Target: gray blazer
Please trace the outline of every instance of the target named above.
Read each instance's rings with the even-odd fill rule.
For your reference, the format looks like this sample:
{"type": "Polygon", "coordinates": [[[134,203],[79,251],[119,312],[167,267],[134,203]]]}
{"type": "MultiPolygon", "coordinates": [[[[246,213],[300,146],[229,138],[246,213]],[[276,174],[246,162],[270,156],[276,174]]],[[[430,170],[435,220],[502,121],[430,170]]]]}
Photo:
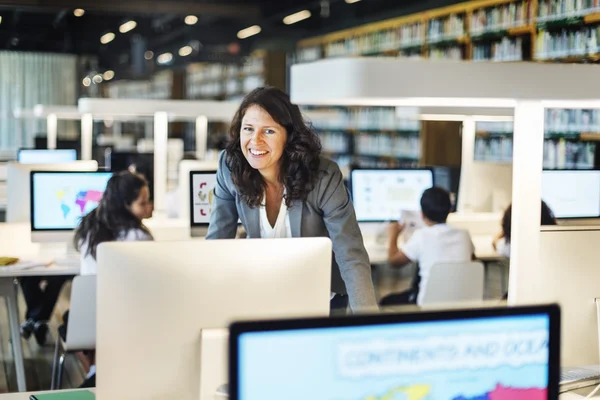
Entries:
{"type": "MultiPolygon", "coordinates": [[[[371,267],[349,194],[344,184],[342,174],[336,163],[321,157],[319,169],[321,177],[305,201],[295,201],[288,212],[292,237],[329,237],[332,241],[334,255],[332,269],[332,291],[341,294],[348,293],[350,305],[353,311],[372,310],[377,307],[371,273],[371,267]]],[[[238,218],[240,218],[249,238],[260,238],[259,209],[249,207],[241,198],[232,180],[230,171],[226,164],[225,152],[221,152],[219,159],[217,181],[214,192],[214,202],[208,232],[206,239],[226,239],[235,238],[238,218]]]]}

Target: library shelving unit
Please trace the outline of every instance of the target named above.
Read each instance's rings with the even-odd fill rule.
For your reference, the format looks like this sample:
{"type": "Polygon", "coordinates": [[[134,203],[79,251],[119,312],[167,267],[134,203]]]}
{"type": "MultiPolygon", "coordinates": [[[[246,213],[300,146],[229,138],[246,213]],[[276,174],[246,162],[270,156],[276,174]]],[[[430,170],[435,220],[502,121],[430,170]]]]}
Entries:
{"type": "MultiPolygon", "coordinates": [[[[564,109],[581,110],[581,123],[584,110],[600,110],[600,80],[596,79],[598,67],[589,65],[571,65],[544,63],[460,63],[448,61],[422,61],[382,58],[342,58],[294,65],[291,70],[291,100],[298,105],[362,107],[400,107],[481,108],[488,107],[510,111],[513,115],[512,216],[511,260],[509,282],[509,303],[521,302],[534,288],[536,277],[543,273],[539,263],[540,227],[540,205],[544,139],[547,110],[564,109]],[[548,81],[563,82],[556,85],[547,85],[548,81]],[[566,81],[564,75],[569,74],[572,78],[566,81]]],[[[472,119],[469,123],[474,134],[475,126],[472,119]]]]}
{"type": "MultiPolygon", "coordinates": [[[[411,15],[404,16],[300,41],[298,44],[294,61],[298,63],[333,57],[366,56],[426,58],[433,59],[511,62],[528,61],[574,63],[591,63],[600,62],[600,0],[475,0],[411,15]]],[[[545,165],[549,168],[583,168],[600,167],[600,162],[595,161],[597,131],[588,129],[580,124],[572,123],[567,127],[547,127],[545,147],[545,165]]],[[[477,161],[510,162],[511,132],[493,129],[480,129],[476,139],[477,161]]],[[[572,113],[573,110],[554,110],[555,113],[572,113]]],[[[568,71],[563,79],[568,79],[571,75],[568,71]]],[[[556,82],[548,81],[547,85],[554,86],[556,82]]]]}

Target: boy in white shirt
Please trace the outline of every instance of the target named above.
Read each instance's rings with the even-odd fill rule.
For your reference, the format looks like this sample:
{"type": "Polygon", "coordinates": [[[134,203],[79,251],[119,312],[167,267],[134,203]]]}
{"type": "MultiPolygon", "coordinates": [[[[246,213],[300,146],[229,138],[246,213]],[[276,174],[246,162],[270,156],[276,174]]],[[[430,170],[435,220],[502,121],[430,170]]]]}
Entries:
{"type": "Polygon", "coordinates": [[[380,303],[383,306],[390,305],[411,304],[416,303],[421,304],[431,268],[436,264],[442,263],[463,262],[471,261],[474,257],[474,246],[468,231],[452,227],[446,224],[446,221],[451,209],[450,194],[444,189],[436,187],[425,190],[420,201],[422,214],[426,227],[416,231],[408,241],[400,250],[397,246],[398,238],[405,227],[397,222],[392,223],[389,228],[388,262],[393,267],[401,267],[413,262],[418,263],[420,281],[418,287],[418,295],[414,289],[403,293],[390,295],[382,299],[380,303]]]}

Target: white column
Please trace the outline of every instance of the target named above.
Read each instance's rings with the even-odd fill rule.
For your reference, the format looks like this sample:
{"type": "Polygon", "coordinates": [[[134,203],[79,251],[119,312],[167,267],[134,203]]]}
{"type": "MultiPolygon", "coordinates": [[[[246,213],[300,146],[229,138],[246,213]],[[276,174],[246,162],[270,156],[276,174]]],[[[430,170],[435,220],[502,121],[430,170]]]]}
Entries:
{"type": "Polygon", "coordinates": [[[195,136],[196,156],[199,160],[203,160],[206,158],[206,154],[208,142],[208,118],[205,116],[200,116],[196,118],[195,131],[195,136]]]}
{"type": "Polygon", "coordinates": [[[154,116],[154,209],[158,212],[165,211],[165,196],[167,188],[167,175],[168,135],[168,114],[165,112],[157,112],[154,116]]]}
{"type": "Polygon", "coordinates": [[[93,118],[91,114],[83,114],[81,122],[81,160],[92,160],[93,135],[93,118]]]}
{"type": "Polygon", "coordinates": [[[57,128],[58,120],[56,114],[51,114],[47,116],[47,149],[56,149],[57,145],[57,128]]]}
{"type": "Polygon", "coordinates": [[[509,303],[522,302],[534,288],[541,269],[539,265],[541,196],[541,180],[543,160],[544,126],[544,109],[540,101],[519,101],[516,106],[514,118],[512,216],[510,273],[509,280],[509,303]]]}
{"type": "Polygon", "coordinates": [[[473,179],[472,174],[474,155],[474,147],[476,131],[476,124],[473,117],[467,117],[463,120],[462,129],[462,141],[461,164],[461,172],[458,196],[457,212],[463,212],[470,211],[473,206],[470,199],[472,198],[471,193],[474,188],[471,187],[473,179]]]}

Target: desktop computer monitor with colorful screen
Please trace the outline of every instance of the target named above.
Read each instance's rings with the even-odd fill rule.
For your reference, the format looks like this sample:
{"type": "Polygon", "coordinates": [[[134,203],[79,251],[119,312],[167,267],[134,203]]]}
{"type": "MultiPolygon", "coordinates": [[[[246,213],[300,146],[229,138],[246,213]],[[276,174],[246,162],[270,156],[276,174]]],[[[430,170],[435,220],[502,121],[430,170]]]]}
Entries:
{"type": "Polygon", "coordinates": [[[433,170],[428,168],[420,169],[355,169],[351,171],[350,180],[351,193],[358,222],[381,222],[399,220],[402,211],[411,211],[416,212],[420,211],[420,200],[423,192],[434,185],[434,177],[433,170]]]}
{"type": "Polygon", "coordinates": [[[230,327],[229,395],[231,400],[317,400],[348,399],[439,400],[556,400],[558,396],[560,316],[558,305],[533,307],[427,312],[412,314],[386,314],[349,318],[325,318],[298,320],[236,323],[230,327]]]}
{"type": "Polygon", "coordinates": [[[102,171],[92,172],[31,171],[31,229],[33,242],[59,242],[68,241],[73,231],[79,223],[82,217],[97,207],[102,197],[112,173],[102,171]]]}

